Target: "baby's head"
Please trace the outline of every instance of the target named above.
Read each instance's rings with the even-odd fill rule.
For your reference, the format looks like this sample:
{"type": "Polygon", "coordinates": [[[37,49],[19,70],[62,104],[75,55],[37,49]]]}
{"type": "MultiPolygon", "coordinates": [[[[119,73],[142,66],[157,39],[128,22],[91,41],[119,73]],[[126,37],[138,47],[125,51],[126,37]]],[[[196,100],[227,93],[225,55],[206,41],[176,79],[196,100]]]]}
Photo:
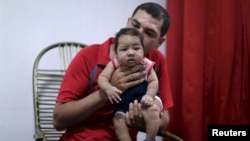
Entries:
{"type": "Polygon", "coordinates": [[[115,43],[115,51],[117,55],[117,57],[120,63],[125,65],[132,66],[133,66],[141,62],[144,56],[143,42],[143,38],[139,31],[133,28],[123,28],[116,34],[115,43]]]}
{"type": "Polygon", "coordinates": [[[115,40],[116,38],[115,43],[115,51],[117,54],[117,49],[119,44],[119,40],[120,36],[126,35],[130,36],[134,36],[138,38],[139,39],[142,46],[144,47],[143,42],[143,38],[139,31],[135,30],[137,29],[131,28],[124,28],[120,29],[120,30],[116,35],[115,40]]]}

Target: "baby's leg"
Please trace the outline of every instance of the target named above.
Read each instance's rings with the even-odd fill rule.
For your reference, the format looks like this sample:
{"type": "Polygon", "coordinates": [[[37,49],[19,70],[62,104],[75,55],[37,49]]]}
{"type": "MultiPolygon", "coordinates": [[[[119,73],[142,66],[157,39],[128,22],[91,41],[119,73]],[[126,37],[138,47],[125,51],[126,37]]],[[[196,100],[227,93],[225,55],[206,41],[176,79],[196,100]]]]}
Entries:
{"type": "Polygon", "coordinates": [[[121,113],[116,113],[113,119],[113,121],[115,129],[116,134],[119,140],[120,141],[131,141],[131,138],[130,137],[128,128],[126,124],[125,118],[125,114],[121,113]]]}
{"type": "Polygon", "coordinates": [[[142,113],[145,121],[146,131],[146,140],[154,140],[157,134],[159,129],[160,119],[160,108],[156,105],[155,104],[150,107],[146,108],[144,108],[142,109],[142,113]]]}

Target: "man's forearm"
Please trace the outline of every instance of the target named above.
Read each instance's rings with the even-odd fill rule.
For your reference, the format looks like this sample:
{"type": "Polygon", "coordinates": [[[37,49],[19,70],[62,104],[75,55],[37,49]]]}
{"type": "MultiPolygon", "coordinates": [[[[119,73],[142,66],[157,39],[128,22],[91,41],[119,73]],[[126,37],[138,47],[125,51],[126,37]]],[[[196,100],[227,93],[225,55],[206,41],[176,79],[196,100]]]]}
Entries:
{"type": "Polygon", "coordinates": [[[107,98],[104,92],[100,90],[98,90],[91,94],[90,94],[86,97],[76,101],[72,101],[67,103],[60,103],[56,104],[54,111],[53,123],[56,129],[59,130],[63,130],[72,125],[80,122],[84,120],[90,116],[88,115],[90,115],[102,106],[107,100],[107,98]]]}

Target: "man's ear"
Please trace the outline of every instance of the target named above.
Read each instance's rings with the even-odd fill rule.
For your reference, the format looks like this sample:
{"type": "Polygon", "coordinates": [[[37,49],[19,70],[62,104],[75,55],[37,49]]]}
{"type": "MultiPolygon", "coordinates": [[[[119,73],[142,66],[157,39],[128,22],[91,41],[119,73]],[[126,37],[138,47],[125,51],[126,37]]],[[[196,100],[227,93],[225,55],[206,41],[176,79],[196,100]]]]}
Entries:
{"type": "Polygon", "coordinates": [[[129,17],[127,21],[126,26],[128,27],[129,24],[131,20],[131,17],[129,17]]]}
{"type": "Polygon", "coordinates": [[[160,47],[165,40],[165,37],[160,37],[159,40],[159,46],[157,47],[160,47]]]}

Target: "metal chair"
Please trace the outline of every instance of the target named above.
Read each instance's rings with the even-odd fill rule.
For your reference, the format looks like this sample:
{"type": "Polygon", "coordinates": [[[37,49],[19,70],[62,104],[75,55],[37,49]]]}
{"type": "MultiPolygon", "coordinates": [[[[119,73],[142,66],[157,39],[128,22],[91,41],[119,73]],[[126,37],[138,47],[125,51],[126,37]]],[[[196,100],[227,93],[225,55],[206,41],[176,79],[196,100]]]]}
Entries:
{"type": "MultiPolygon", "coordinates": [[[[33,93],[34,107],[35,129],[35,133],[34,135],[35,141],[58,141],[61,136],[65,131],[57,131],[53,126],[53,110],[55,105],[55,101],[64,75],[67,68],[72,59],[78,51],[82,48],[86,46],[85,44],[73,42],[60,42],[49,46],[42,50],[38,55],[35,60],[33,68],[33,93]]],[[[170,139],[174,141],[182,141],[181,138],[169,132],[164,132],[162,131],[158,133],[158,137],[159,136],[170,139]]]]}
{"type": "Polygon", "coordinates": [[[86,46],[85,44],[73,42],[61,42],[49,46],[41,51],[36,58],[33,68],[33,92],[34,108],[35,128],[35,132],[34,137],[36,141],[58,141],[60,137],[63,132],[60,132],[54,129],[52,121],[53,121],[53,111],[56,99],[61,82],[69,63],[78,51],[82,48],[86,46]]]}

